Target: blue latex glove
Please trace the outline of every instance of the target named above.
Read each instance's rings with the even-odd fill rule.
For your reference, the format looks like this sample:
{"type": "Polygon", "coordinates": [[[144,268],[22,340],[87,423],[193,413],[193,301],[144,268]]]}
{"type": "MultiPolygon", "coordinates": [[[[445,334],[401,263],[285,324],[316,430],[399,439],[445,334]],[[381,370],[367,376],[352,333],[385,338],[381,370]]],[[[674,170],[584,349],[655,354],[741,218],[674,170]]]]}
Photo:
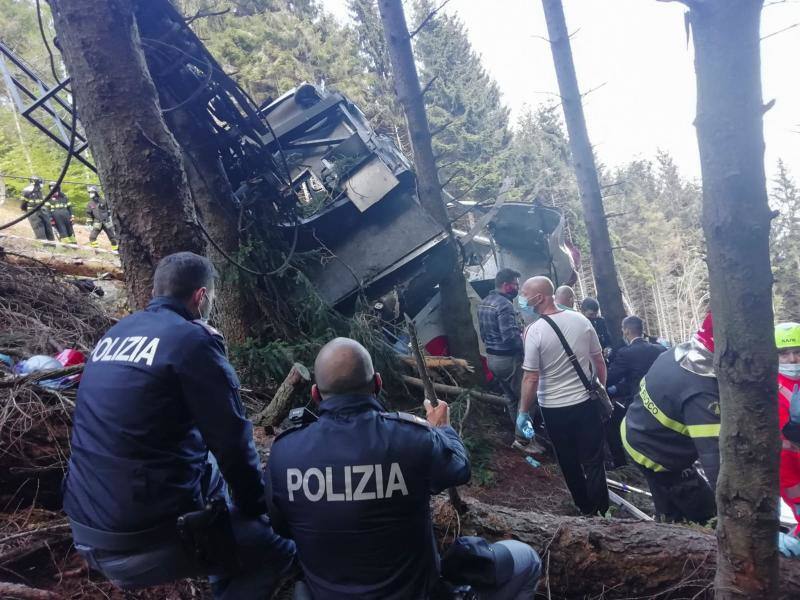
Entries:
{"type": "Polygon", "coordinates": [[[529,440],[533,439],[534,435],[534,431],[532,421],[529,413],[518,413],[516,420],[516,428],[518,433],[526,439],[529,440]]]}
{"type": "Polygon", "coordinates": [[[617,394],[617,387],[614,385],[607,387],[607,391],[609,395],[609,396],[613,396],[617,394]]]}
{"type": "Polygon", "coordinates": [[[791,535],[781,532],[779,533],[778,548],[780,553],[784,556],[790,558],[796,558],[800,557],[800,540],[791,535]]]}
{"type": "Polygon", "coordinates": [[[800,423],[800,385],[795,384],[790,400],[790,420],[794,423],[800,423]]]}

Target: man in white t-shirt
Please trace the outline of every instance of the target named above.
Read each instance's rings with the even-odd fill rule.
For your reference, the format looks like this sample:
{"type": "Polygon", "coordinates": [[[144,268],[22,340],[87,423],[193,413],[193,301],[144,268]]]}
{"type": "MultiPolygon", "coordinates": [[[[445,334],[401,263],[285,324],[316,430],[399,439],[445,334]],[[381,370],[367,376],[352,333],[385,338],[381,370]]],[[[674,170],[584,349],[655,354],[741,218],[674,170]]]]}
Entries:
{"type": "MultiPolygon", "coordinates": [[[[540,318],[526,329],[524,336],[524,352],[522,393],[517,420],[519,428],[531,419],[530,408],[539,406],[568,488],[576,505],[585,515],[604,514],[608,509],[609,502],[604,463],[604,428],[599,407],[596,402],[589,400],[589,394],[578,375],[555,331],[545,318],[540,318]]],[[[580,313],[557,307],[553,298],[554,290],[552,282],[547,277],[533,277],[525,282],[519,293],[539,315],[547,315],[560,330],[589,380],[594,372],[605,386],[606,367],[598,337],[590,321],[580,313]]]]}

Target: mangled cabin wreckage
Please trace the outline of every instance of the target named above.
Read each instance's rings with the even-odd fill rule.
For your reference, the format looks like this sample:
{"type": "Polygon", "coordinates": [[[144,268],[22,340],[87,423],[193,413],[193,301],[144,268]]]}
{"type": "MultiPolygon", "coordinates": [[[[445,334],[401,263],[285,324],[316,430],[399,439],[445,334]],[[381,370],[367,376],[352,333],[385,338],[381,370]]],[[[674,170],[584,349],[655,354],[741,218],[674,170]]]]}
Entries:
{"type": "MultiPolygon", "coordinates": [[[[327,303],[348,314],[359,297],[366,297],[387,321],[400,322],[406,313],[416,321],[421,341],[431,354],[444,354],[447,346],[439,316],[438,283],[444,274],[447,233],[418,202],[413,165],[390,138],[375,131],[359,108],[340,93],[306,83],[274,100],[268,99],[260,106],[227,74],[170,3],[160,0],[139,5],[137,19],[149,69],[167,115],[177,108],[188,113],[196,125],[180,140],[188,157],[194,162],[192,145],[212,147],[231,194],[226,210],[254,220],[264,229],[277,229],[297,255],[302,255],[301,268],[327,303]]],[[[470,231],[458,229],[473,302],[490,291],[497,270],[510,266],[526,276],[549,275],[557,285],[574,283],[577,250],[565,247],[564,219],[559,212],[535,202],[497,202],[495,206],[474,206],[477,224],[470,231]]],[[[86,142],[78,126],[78,145],[70,145],[67,129],[73,117],[67,79],[52,87],[7,46],[0,45],[4,78],[20,102],[20,113],[83,163],[95,168],[85,153],[86,142]]],[[[462,213],[477,202],[452,201],[453,213],[462,213]]]]}

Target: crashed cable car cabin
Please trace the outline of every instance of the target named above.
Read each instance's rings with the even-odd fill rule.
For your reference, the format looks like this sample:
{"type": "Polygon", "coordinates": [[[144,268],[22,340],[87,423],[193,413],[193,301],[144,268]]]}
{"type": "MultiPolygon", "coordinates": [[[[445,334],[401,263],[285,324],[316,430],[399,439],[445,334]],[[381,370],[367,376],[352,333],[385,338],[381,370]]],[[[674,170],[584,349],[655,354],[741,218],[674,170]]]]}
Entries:
{"type": "MultiPolygon", "coordinates": [[[[259,116],[269,123],[271,134],[265,141],[277,164],[284,164],[291,175],[291,183],[300,203],[300,222],[284,224],[287,240],[297,235],[296,250],[300,253],[317,253],[317,259],[306,262],[303,269],[327,302],[345,312],[351,310],[361,290],[369,300],[378,300],[387,321],[409,313],[417,322],[421,341],[432,354],[446,346],[440,342],[444,331],[439,323],[437,286],[446,268],[443,257],[448,234],[418,203],[413,166],[389,137],[374,132],[361,111],[346,97],[305,83],[260,110],[259,116]]],[[[493,211],[488,220],[478,219],[485,231],[454,231],[469,241],[464,248],[468,261],[467,271],[474,303],[491,290],[496,272],[505,266],[518,270],[524,276],[547,275],[558,285],[575,282],[575,257],[565,245],[563,217],[559,212],[536,203],[508,202],[493,211]]]]}

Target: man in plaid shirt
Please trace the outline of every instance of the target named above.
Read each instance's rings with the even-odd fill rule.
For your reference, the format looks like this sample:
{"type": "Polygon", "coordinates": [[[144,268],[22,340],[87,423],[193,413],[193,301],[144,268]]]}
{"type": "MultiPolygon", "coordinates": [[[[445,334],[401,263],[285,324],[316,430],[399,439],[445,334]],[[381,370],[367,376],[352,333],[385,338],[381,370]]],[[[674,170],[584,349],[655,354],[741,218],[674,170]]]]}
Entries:
{"type": "MultiPolygon", "coordinates": [[[[497,378],[509,401],[509,415],[514,423],[521,390],[523,350],[521,321],[512,302],[518,294],[520,273],[512,269],[506,268],[499,270],[495,278],[495,288],[482,301],[478,308],[478,318],[481,338],[486,348],[488,367],[497,378]]],[[[515,425],[515,440],[513,446],[518,449],[540,452],[542,450],[537,444],[533,447],[515,425]]]]}

